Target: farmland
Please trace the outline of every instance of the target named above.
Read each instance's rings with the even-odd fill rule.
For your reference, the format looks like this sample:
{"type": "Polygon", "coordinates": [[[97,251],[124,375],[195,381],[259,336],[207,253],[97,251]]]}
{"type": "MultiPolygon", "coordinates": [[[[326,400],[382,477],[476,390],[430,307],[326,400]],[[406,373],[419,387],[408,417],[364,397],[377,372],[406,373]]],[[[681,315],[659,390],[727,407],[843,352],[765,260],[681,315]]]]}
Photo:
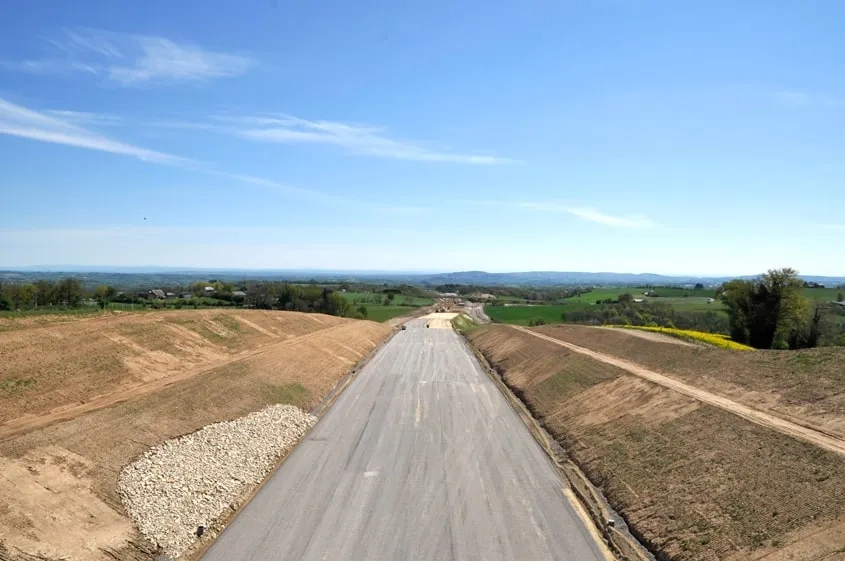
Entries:
{"type": "Polygon", "coordinates": [[[503,323],[521,325],[529,325],[532,319],[538,318],[542,318],[545,323],[558,323],[562,321],[562,314],[574,307],[564,304],[555,304],[553,305],[531,305],[497,306],[485,306],[485,312],[493,321],[503,323]]]}
{"type": "Polygon", "coordinates": [[[432,305],[435,299],[403,294],[395,294],[389,299],[386,293],[369,291],[363,292],[349,291],[340,293],[350,303],[349,316],[355,316],[361,306],[367,309],[366,318],[372,321],[383,322],[402,315],[408,314],[415,308],[432,305]]]}

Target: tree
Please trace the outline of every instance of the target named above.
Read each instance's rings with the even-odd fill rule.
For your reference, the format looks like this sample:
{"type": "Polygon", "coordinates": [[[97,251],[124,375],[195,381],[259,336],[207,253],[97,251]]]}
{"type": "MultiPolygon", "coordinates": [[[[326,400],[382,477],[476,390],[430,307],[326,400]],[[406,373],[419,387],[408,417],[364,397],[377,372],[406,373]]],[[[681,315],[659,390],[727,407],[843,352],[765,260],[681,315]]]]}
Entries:
{"type": "Polygon", "coordinates": [[[94,291],[94,298],[98,303],[101,309],[103,309],[114,299],[118,292],[116,288],[108,285],[99,285],[94,291]]]}
{"type": "Polygon", "coordinates": [[[623,293],[618,296],[618,302],[621,304],[629,304],[633,302],[633,296],[629,293],[623,293]]]}
{"type": "Polygon", "coordinates": [[[694,287],[694,290],[703,290],[704,288],[704,287],[703,283],[699,283],[701,282],[697,283],[696,283],[694,287]]]}
{"type": "Polygon", "coordinates": [[[80,305],[83,295],[83,288],[80,280],[72,277],[66,277],[57,283],[54,290],[54,302],[60,305],[71,307],[76,307],[80,305]]]}
{"type": "Polygon", "coordinates": [[[818,339],[810,336],[803,338],[799,335],[813,322],[809,303],[802,295],[803,282],[793,268],[772,269],[756,281],[736,280],[723,284],[719,292],[719,296],[728,310],[731,336],[734,340],[759,348],[797,348],[802,345],[801,341],[808,342],[818,339]]]}
{"type": "Polygon", "coordinates": [[[356,313],[361,315],[361,319],[366,319],[368,316],[368,311],[366,307],[367,306],[362,305],[361,306],[357,308],[356,313]]]}
{"type": "Polygon", "coordinates": [[[12,309],[11,304],[7,296],[6,297],[6,292],[2,284],[0,284],[0,311],[7,311],[12,309]]]}
{"type": "Polygon", "coordinates": [[[840,302],[845,302],[845,295],[841,290],[837,295],[837,301],[840,302]]]}

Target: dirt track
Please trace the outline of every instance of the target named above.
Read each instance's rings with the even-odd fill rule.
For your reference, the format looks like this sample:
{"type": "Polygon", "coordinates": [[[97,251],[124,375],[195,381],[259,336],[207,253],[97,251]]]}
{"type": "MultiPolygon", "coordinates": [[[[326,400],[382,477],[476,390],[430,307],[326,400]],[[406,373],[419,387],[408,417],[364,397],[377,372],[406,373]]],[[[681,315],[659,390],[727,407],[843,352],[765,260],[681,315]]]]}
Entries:
{"type": "Polygon", "coordinates": [[[556,344],[599,361],[615,366],[639,377],[673,390],[699,401],[722,409],[761,426],[773,429],[783,434],[806,441],[839,454],[845,455],[845,440],[809,427],[804,426],[752,408],[729,399],[701,389],[648,369],[634,363],[576,345],[518,326],[510,327],[556,344]]]}

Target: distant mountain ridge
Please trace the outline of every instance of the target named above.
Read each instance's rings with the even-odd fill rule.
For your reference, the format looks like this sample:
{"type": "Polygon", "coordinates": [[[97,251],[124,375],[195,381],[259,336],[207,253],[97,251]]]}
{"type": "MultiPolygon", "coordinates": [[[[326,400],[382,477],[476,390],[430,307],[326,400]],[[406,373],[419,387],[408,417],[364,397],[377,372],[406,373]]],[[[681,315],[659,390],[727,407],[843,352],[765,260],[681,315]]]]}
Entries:
{"type": "MultiPolygon", "coordinates": [[[[648,273],[534,271],[499,273],[480,271],[465,271],[441,273],[386,271],[299,270],[253,270],[180,268],[172,267],[97,267],[45,266],[0,271],[0,282],[26,282],[43,278],[53,279],[65,276],[76,276],[84,279],[87,284],[108,284],[157,285],[185,283],[213,279],[233,281],[248,280],[284,280],[296,282],[320,281],[424,284],[432,286],[451,284],[495,286],[612,285],[681,285],[701,283],[708,285],[716,285],[735,278],[754,278],[754,275],[713,277],[686,275],[664,275],[648,273]]],[[[802,275],[803,280],[834,286],[845,284],[845,277],[802,275]]]]}

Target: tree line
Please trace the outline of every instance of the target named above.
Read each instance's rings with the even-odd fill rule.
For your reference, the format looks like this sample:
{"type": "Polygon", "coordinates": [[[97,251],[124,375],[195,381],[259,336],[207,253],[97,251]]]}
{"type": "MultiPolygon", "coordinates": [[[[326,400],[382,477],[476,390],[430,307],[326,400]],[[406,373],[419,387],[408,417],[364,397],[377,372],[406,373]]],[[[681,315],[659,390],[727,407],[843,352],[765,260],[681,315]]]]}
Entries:
{"type": "Polygon", "coordinates": [[[0,310],[14,310],[24,308],[34,308],[51,306],[62,307],[79,307],[87,295],[82,283],[78,278],[68,277],[57,281],[39,280],[33,283],[10,283],[0,284],[0,310]]]}
{"type": "Polygon", "coordinates": [[[339,293],[329,288],[312,285],[304,286],[285,283],[267,282],[269,283],[257,283],[249,285],[245,302],[247,306],[259,309],[273,309],[290,311],[323,313],[331,315],[342,316],[348,315],[350,308],[348,300],[339,293]]]}

